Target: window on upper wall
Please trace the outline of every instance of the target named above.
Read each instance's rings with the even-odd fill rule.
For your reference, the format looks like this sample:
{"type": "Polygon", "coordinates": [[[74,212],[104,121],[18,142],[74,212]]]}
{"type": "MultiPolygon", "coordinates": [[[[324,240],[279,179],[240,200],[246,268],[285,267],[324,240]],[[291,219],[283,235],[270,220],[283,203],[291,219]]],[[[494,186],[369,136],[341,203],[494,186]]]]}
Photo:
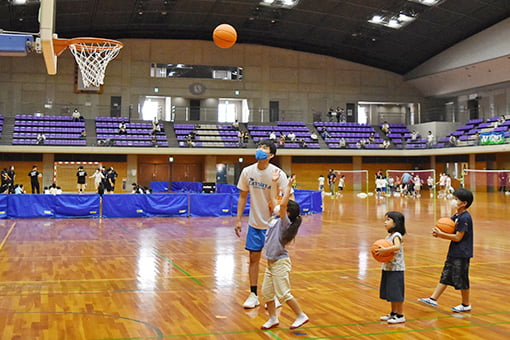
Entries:
{"type": "Polygon", "coordinates": [[[177,64],[160,64],[152,63],[151,65],[150,76],[157,78],[196,78],[207,79],[230,80],[243,80],[243,67],[233,66],[219,66],[199,65],[177,64]]]}

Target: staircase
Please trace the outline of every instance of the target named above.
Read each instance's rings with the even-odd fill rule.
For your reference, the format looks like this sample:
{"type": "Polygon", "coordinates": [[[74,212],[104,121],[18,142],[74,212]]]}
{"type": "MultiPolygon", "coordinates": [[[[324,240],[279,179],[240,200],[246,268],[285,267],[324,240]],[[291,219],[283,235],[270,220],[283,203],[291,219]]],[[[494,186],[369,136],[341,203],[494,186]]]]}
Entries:
{"type": "Polygon", "coordinates": [[[2,134],[0,137],[0,145],[12,145],[13,134],[15,119],[15,117],[11,116],[5,116],[4,114],[4,120],[2,134]]]}

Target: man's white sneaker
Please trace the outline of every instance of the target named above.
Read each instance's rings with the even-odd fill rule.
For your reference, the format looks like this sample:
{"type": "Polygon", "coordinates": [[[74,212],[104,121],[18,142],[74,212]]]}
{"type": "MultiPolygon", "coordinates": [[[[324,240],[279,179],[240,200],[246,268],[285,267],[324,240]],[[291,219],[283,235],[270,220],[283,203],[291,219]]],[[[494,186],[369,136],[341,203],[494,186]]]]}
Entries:
{"type": "Polygon", "coordinates": [[[291,325],[290,329],[295,329],[300,327],[307,323],[309,320],[308,316],[304,313],[301,313],[296,319],[292,325],[291,325]]]}
{"type": "Polygon", "coordinates": [[[260,303],[258,299],[257,295],[252,292],[250,294],[244,303],[243,306],[245,309],[251,309],[256,307],[261,304],[260,303]]]}
{"type": "Polygon", "coordinates": [[[276,327],[279,325],[279,321],[276,317],[272,317],[262,325],[261,328],[263,330],[271,329],[276,327]]]}
{"type": "Polygon", "coordinates": [[[471,305],[465,306],[461,304],[460,305],[453,307],[452,306],[452,311],[458,313],[466,312],[470,312],[472,308],[471,305]]]}

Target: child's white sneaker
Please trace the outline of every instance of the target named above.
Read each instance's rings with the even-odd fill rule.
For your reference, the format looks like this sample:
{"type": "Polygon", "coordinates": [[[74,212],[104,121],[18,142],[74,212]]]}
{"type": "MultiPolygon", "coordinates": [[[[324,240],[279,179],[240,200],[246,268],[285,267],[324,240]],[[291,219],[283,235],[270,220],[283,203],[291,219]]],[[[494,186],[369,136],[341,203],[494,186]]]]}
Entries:
{"type": "Polygon", "coordinates": [[[290,329],[295,329],[300,327],[307,323],[309,320],[308,316],[305,313],[301,313],[296,319],[292,325],[291,325],[290,329]]]}
{"type": "Polygon", "coordinates": [[[276,327],[279,325],[279,321],[278,318],[274,317],[272,317],[262,325],[261,328],[263,330],[271,329],[276,327]]]}

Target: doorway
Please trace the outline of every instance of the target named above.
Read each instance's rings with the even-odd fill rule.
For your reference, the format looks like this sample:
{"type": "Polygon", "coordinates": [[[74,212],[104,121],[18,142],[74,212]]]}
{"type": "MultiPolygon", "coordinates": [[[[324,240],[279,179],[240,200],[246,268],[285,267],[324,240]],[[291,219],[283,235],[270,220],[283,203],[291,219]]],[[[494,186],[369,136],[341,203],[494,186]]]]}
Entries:
{"type": "Polygon", "coordinates": [[[143,186],[150,187],[150,182],[166,181],[170,182],[170,165],[162,163],[161,164],[141,163],[139,166],[138,184],[143,186]]]}

